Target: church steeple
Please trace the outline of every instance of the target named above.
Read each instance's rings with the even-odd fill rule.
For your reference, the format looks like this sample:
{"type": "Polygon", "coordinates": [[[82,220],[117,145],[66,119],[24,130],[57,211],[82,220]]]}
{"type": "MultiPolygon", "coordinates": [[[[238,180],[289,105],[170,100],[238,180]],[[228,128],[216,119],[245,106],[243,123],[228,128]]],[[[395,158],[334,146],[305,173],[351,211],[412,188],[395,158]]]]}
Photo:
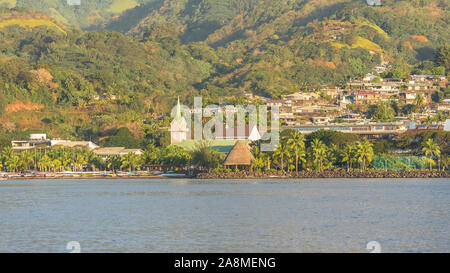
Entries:
{"type": "Polygon", "coordinates": [[[176,111],[176,115],[175,118],[176,120],[180,120],[182,117],[181,110],[181,106],[179,96],[178,99],[176,111]]]}
{"type": "Polygon", "coordinates": [[[187,134],[189,130],[187,126],[187,122],[185,118],[183,117],[181,107],[180,100],[178,96],[178,98],[177,105],[175,111],[175,116],[172,122],[171,123],[170,129],[171,135],[171,143],[180,143],[185,140],[187,140],[187,134]]]}

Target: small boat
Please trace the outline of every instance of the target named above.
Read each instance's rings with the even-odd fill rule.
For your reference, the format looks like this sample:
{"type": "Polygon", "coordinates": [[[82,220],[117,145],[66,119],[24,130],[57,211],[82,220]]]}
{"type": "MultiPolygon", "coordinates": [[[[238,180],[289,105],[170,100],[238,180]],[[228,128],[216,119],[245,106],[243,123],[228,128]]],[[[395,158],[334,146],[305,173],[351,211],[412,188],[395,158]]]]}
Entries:
{"type": "Polygon", "coordinates": [[[5,181],[9,179],[6,178],[0,177],[0,181],[5,181]]]}
{"type": "Polygon", "coordinates": [[[160,175],[164,177],[175,178],[179,178],[186,177],[186,174],[181,174],[171,173],[165,173],[167,174],[162,174],[160,175]]]}

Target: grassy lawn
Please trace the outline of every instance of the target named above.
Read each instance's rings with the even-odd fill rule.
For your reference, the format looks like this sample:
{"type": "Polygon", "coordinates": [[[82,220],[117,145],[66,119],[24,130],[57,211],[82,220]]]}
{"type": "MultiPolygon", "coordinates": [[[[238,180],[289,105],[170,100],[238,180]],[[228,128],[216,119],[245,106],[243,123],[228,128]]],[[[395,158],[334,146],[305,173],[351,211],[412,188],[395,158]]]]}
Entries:
{"type": "Polygon", "coordinates": [[[139,5],[136,1],[132,0],[115,0],[111,6],[109,7],[107,11],[113,13],[120,13],[124,11],[135,7],[139,5]]]}
{"type": "Polygon", "coordinates": [[[344,43],[338,42],[331,42],[331,45],[338,48],[346,47],[349,48],[355,48],[360,47],[370,51],[380,52],[382,51],[381,47],[377,44],[367,39],[361,37],[357,37],[354,43],[350,46],[344,43]]]}
{"type": "MultiPolygon", "coordinates": [[[[237,141],[238,140],[212,140],[211,142],[210,140],[211,148],[214,150],[221,153],[229,153],[237,141]]],[[[174,144],[182,147],[189,151],[193,150],[195,147],[196,143],[200,142],[196,140],[186,140],[179,144],[174,144]]],[[[245,143],[248,143],[248,140],[245,140],[245,143]]]]}
{"type": "Polygon", "coordinates": [[[387,39],[389,39],[390,38],[388,34],[382,29],[377,25],[368,21],[364,20],[358,20],[357,23],[358,25],[363,26],[367,26],[376,30],[376,31],[387,39]]]}
{"type": "Polygon", "coordinates": [[[48,20],[36,19],[11,19],[9,20],[1,21],[0,24],[0,28],[2,28],[13,25],[18,25],[25,28],[31,28],[31,29],[37,26],[44,26],[53,27],[64,33],[66,33],[63,29],[54,23],[48,20]]]}

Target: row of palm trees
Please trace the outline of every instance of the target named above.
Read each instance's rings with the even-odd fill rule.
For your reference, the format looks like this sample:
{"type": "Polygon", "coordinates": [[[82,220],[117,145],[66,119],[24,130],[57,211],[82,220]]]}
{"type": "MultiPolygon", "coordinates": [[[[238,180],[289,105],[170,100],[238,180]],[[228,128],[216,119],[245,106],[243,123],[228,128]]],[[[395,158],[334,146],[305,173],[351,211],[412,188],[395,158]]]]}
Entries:
{"type": "Polygon", "coordinates": [[[355,163],[359,163],[360,168],[363,170],[367,169],[368,165],[373,161],[374,157],[373,144],[369,142],[366,138],[353,144],[348,145],[345,149],[339,149],[336,145],[332,144],[328,147],[321,139],[315,139],[311,140],[307,148],[305,137],[298,131],[293,130],[281,138],[276,150],[272,152],[261,152],[258,145],[253,148],[255,159],[251,168],[262,170],[261,169],[270,170],[273,162],[282,170],[295,170],[297,172],[301,169],[308,169],[321,170],[335,167],[339,167],[345,162],[347,166],[347,170],[351,169],[355,163]]]}
{"type": "Polygon", "coordinates": [[[201,142],[191,151],[187,151],[183,148],[178,146],[161,147],[149,146],[142,155],[138,155],[131,153],[121,156],[117,155],[109,156],[104,160],[103,158],[91,151],[86,149],[67,149],[62,147],[55,149],[40,149],[26,150],[20,153],[15,152],[10,146],[0,150],[0,171],[3,170],[10,172],[27,171],[46,171],[60,172],[64,171],[103,170],[109,170],[114,172],[120,170],[125,170],[132,171],[139,170],[146,165],[155,165],[168,167],[174,169],[194,166],[200,169],[209,169],[218,167],[224,161],[224,155],[214,151],[210,147],[208,143],[201,142]]]}
{"type": "MultiPolygon", "coordinates": [[[[299,131],[291,130],[281,138],[276,150],[272,152],[261,152],[257,144],[253,149],[255,159],[251,168],[261,170],[263,169],[270,170],[273,162],[282,170],[294,170],[298,172],[300,168],[305,170],[310,169],[321,171],[321,170],[333,168],[344,168],[348,171],[357,166],[363,171],[368,169],[374,160],[375,156],[372,143],[366,138],[349,144],[342,148],[337,147],[335,144],[326,145],[321,139],[312,139],[307,147],[307,142],[305,138],[299,131]]],[[[437,159],[438,170],[441,171],[441,151],[439,145],[432,140],[434,139],[428,139],[423,145],[422,151],[429,162],[430,172],[437,159]]]]}
{"type": "Polygon", "coordinates": [[[6,147],[0,151],[0,170],[4,170],[10,172],[28,171],[32,170],[49,172],[48,171],[58,172],[67,171],[83,171],[87,169],[94,170],[119,170],[127,169],[131,171],[143,165],[142,157],[131,153],[123,156],[110,156],[104,161],[101,157],[86,149],[66,149],[62,147],[55,149],[42,149],[26,150],[19,153],[14,151],[11,147],[6,147]]]}

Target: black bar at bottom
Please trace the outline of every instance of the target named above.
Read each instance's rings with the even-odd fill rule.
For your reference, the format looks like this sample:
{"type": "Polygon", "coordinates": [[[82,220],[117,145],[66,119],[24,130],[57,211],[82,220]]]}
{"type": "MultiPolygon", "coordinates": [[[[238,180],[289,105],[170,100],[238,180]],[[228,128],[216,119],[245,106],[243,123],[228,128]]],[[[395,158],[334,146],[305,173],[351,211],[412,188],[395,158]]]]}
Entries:
{"type": "Polygon", "coordinates": [[[239,254],[110,254],[83,254],[12,254],[0,255],[0,262],[2,266],[13,265],[17,272],[21,267],[31,265],[35,269],[62,269],[61,267],[79,271],[89,268],[89,271],[98,269],[104,272],[109,269],[117,270],[124,266],[129,269],[140,268],[142,272],[177,272],[181,273],[210,272],[294,272],[325,270],[350,269],[360,270],[382,268],[388,264],[398,264],[403,271],[419,267],[424,264],[422,257],[435,259],[427,262],[436,265],[439,261],[443,263],[448,259],[444,255],[396,254],[259,254],[255,253],[239,254]]]}

